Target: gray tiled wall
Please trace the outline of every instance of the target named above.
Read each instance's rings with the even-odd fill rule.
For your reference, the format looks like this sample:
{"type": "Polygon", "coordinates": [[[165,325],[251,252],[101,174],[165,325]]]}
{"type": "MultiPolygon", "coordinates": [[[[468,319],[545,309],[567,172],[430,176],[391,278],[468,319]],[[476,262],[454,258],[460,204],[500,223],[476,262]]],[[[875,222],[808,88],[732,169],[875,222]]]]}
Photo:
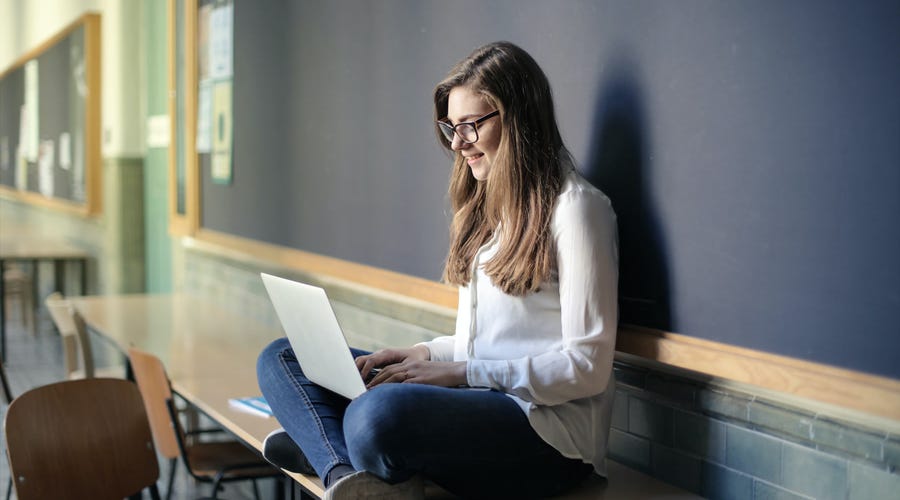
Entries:
{"type": "Polygon", "coordinates": [[[898,498],[900,487],[896,456],[898,436],[805,410],[799,400],[796,407],[716,386],[617,362],[616,371],[619,383],[613,422],[613,437],[610,441],[610,456],[661,479],[710,498],[795,499],[799,498],[876,500],[898,498]],[[666,379],[665,383],[648,383],[653,377],[666,379]]]}

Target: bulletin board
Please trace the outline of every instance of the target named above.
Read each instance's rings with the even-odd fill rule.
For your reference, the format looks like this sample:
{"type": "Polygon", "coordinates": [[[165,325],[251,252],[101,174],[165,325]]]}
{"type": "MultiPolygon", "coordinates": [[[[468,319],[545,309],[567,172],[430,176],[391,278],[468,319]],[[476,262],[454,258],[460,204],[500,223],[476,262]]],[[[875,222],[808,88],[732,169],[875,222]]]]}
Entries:
{"type": "Polygon", "coordinates": [[[100,51],[101,19],[99,14],[87,14],[20,58],[0,75],[0,194],[6,197],[86,214],[96,214],[101,210],[100,93],[100,51]]]}

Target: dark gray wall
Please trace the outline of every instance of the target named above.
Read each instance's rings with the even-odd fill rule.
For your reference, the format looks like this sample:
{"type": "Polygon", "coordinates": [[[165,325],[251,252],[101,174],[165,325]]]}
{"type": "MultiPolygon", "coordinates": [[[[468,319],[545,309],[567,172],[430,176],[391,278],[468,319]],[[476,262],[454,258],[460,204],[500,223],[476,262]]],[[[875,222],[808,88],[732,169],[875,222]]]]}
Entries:
{"type": "Polygon", "coordinates": [[[532,53],[548,74],[554,88],[562,132],[587,177],[612,197],[619,218],[621,245],[621,304],[623,320],[689,335],[898,378],[900,374],[900,262],[900,3],[893,1],[582,1],[396,1],[240,2],[236,4],[234,185],[218,187],[204,170],[202,226],[434,279],[439,276],[447,242],[446,182],[450,161],[436,145],[431,125],[431,88],[457,60],[482,43],[507,38],[532,53]]]}

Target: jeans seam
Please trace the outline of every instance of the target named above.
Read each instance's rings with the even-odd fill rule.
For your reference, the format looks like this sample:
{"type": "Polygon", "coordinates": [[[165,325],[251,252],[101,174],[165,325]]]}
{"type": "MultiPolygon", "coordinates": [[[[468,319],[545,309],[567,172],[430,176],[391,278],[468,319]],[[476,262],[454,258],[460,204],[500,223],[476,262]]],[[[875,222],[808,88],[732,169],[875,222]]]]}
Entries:
{"type": "Polygon", "coordinates": [[[323,442],[325,443],[327,450],[331,456],[332,460],[329,466],[329,470],[334,467],[343,463],[338,455],[335,451],[330,441],[318,414],[305,391],[294,376],[288,366],[283,352],[278,354],[279,362],[284,370],[289,376],[287,377],[296,390],[300,395],[305,405],[313,416],[318,431],[323,442]]]}

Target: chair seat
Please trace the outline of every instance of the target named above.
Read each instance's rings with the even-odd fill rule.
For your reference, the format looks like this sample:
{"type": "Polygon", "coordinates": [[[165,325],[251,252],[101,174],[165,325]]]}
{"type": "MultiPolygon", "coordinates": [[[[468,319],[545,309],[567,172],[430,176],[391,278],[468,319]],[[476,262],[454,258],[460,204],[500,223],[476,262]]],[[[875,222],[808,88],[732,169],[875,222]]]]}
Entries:
{"type": "Polygon", "coordinates": [[[219,442],[196,442],[187,447],[188,460],[195,474],[213,478],[221,468],[235,465],[259,463],[259,467],[247,467],[230,470],[222,476],[227,479],[248,477],[258,477],[268,475],[276,476],[280,475],[280,471],[273,467],[261,461],[263,460],[259,455],[237,441],[219,442]]]}

